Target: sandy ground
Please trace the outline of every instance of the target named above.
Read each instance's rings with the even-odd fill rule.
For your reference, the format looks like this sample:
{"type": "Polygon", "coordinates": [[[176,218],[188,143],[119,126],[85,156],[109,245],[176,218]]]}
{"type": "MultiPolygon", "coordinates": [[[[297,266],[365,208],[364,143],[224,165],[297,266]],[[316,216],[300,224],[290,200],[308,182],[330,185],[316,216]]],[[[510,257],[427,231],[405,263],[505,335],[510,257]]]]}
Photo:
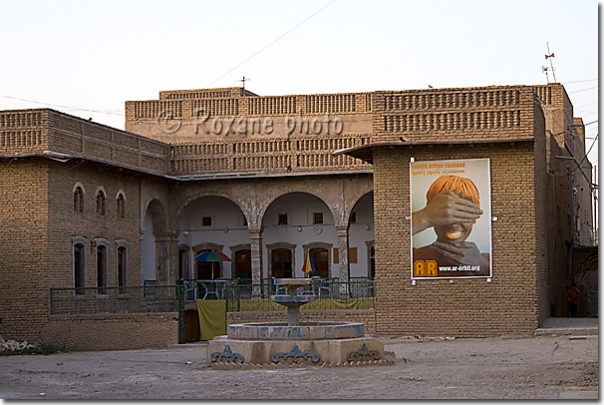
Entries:
{"type": "Polygon", "coordinates": [[[292,368],[241,370],[216,370],[205,364],[205,344],[187,345],[161,350],[57,353],[52,355],[0,356],[0,399],[49,399],[53,400],[94,399],[369,399],[598,399],[598,336],[579,338],[543,336],[523,339],[390,339],[384,341],[386,350],[395,353],[396,361],[393,365],[326,367],[309,366],[292,368]]]}

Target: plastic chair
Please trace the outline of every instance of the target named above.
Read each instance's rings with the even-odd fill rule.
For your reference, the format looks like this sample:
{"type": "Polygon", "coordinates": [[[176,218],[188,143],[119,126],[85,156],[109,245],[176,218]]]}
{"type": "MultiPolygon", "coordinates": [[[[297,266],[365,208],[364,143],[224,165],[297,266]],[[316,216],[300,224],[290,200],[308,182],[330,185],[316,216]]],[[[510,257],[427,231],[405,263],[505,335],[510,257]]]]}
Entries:
{"type": "Polygon", "coordinates": [[[278,278],[274,277],[272,277],[273,284],[275,288],[275,295],[286,295],[288,294],[288,289],[282,285],[278,282],[278,278]]]}
{"type": "Polygon", "coordinates": [[[312,278],[311,276],[312,282],[312,286],[314,295],[321,299],[323,293],[326,293],[329,298],[332,298],[331,289],[328,281],[321,278],[317,276],[313,276],[312,278]]]}
{"type": "Polygon", "coordinates": [[[183,280],[183,283],[185,291],[185,299],[188,300],[195,300],[197,297],[197,285],[195,281],[191,281],[183,280]]]}

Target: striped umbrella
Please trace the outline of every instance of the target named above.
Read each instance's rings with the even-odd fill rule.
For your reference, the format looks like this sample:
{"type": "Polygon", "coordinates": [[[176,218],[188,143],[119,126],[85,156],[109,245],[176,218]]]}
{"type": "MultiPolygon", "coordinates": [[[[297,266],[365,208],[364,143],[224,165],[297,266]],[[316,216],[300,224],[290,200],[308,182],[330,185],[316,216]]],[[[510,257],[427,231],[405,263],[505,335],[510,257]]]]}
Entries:
{"type": "Polygon", "coordinates": [[[198,255],[195,259],[196,261],[205,262],[220,262],[225,261],[230,262],[231,260],[228,256],[221,252],[217,252],[212,250],[208,251],[205,251],[198,255]]]}

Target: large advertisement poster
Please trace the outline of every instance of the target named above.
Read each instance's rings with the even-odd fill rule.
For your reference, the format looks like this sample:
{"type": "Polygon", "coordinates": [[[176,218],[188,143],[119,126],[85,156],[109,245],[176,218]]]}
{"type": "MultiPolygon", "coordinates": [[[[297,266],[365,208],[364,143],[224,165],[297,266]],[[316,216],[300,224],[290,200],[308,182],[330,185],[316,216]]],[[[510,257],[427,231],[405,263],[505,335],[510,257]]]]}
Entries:
{"type": "Polygon", "coordinates": [[[412,279],[444,279],[487,277],[492,277],[491,254],[491,208],[490,159],[467,159],[463,160],[422,161],[410,162],[410,171],[412,244],[412,279]]]}

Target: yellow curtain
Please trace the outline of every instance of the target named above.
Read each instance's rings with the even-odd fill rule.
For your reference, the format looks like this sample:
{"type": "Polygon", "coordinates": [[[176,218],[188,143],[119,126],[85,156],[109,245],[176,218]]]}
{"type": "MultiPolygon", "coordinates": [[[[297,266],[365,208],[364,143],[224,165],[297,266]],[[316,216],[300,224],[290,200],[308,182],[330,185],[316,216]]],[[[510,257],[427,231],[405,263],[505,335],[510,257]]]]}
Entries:
{"type": "Polygon", "coordinates": [[[215,336],[226,335],[226,300],[196,300],[201,332],[201,340],[212,340],[215,336]]]}

